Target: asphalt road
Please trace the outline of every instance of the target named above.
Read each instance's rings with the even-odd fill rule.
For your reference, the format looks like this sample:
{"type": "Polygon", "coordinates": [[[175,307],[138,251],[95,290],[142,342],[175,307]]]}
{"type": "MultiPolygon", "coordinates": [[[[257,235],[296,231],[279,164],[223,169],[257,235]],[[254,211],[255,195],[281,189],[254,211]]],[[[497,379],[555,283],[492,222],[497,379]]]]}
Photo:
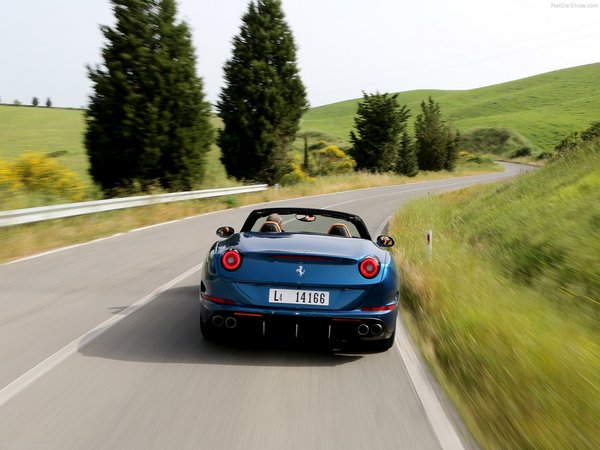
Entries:
{"type": "MultiPolygon", "coordinates": [[[[243,207],[152,227],[0,266],[0,449],[132,449],[196,448],[217,449],[334,449],[342,448],[415,449],[459,448],[470,445],[443,398],[438,396],[405,341],[398,343],[385,353],[362,355],[331,354],[308,349],[224,346],[203,341],[198,328],[200,267],[220,225],[231,225],[238,230],[252,207],[243,207]]],[[[526,168],[509,164],[504,173],[364,190],[269,203],[351,211],[363,217],[372,235],[381,230],[387,219],[410,197],[507,178],[526,168]]]]}

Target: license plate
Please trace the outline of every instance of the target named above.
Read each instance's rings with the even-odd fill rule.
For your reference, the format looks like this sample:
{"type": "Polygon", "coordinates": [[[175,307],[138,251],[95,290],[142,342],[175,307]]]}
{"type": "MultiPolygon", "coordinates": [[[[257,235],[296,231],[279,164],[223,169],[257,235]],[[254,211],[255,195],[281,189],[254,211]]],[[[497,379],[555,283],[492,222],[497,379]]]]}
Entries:
{"type": "Polygon", "coordinates": [[[323,291],[292,290],[281,289],[269,289],[269,303],[301,305],[329,306],[329,292],[323,291]]]}

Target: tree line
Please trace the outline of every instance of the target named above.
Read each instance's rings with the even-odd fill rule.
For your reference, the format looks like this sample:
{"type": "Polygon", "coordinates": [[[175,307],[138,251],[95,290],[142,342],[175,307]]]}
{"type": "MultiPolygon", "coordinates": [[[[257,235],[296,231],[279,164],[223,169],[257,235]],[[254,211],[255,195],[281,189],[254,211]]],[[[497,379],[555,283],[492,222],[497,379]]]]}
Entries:
{"type": "MultiPolygon", "coordinates": [[[[37,107],[40,103],[38,97],[34,96],[31,102],[31,106],[37,107]]],[[[52,102],[51,100],[48,96],[45,103],[45,106],[49,108],[52,107],[52,102]]],[[[21,100],[15,99],[12,104],[16,106],[21,106],[22,104],[21,100]]],[[[0,105],[2,102],[0,97],[0,99],[0,105]]]]}
{"type": "MultiPolygon", "coordinates": [[[[90,174],[106,195],[117,195],[123,192],[149,191],[157,187],[173,191],[194,189],[202,182],[205,169],[205,157],[215,140],[221,151],[221,160],[228,174],[238,180],[277,183],[301,167],[289,157],[291,145],[297,135],[301,118],[309,105],[296,61],[296,44],[282,9],[281,0],[251,0],[243,17],[239,33],[233,40],[233,50],[224,67],[224,84],[215,109],[224,124],[216,134],[211,121],[211,107],[205,98],[203,80],[196,75],[196,59],[189,26],[177,18],[176,0],[111,0],[116,24],[100,27],[106,41],[102,51],[103,64],[87,67],[93,90],[86,114],[85,146],[90,163],[90,174]]],[[[417,118],[414,138],[409,135],[406,124],[410,112],[405,105],[398,105],[396,95],[378,94],[365,95],[358,107],[355,129],[351,134],[353,162],[338,148],[321,149],[315,156],[324,163],[319,173],[326,173],[331,167],[375,171],[395,171],[412,176],[419,170],[453,169],[455,163],[458,134],[442,120],[439,105],[430,99],[422,104],[422,111],[417,118]]],[[[304,168],[309,166],[306,154],[304,168]]]]}
{"type": "Polygon", "coordinates": [[[435,102],[431,97],[421,103],[421,110],[416,118],[414,128],[414,139],[408,132],[407,122],[410,116],[410,111],[406,105],[400,105],[397,100],[397,95],[375,93],[371,94],[363,93],[363,99],[359,103],[354,125],[356,131],[350,132],[350,138],[353,145],[351,153],[357,164],[356,168],[373,172],[385,172],[394,171],[407,176],[414,176],[421,170],[435,171],[446,170],[454,170],[458,156],[460,133],[443,119],[439,103],[435,102]]]}

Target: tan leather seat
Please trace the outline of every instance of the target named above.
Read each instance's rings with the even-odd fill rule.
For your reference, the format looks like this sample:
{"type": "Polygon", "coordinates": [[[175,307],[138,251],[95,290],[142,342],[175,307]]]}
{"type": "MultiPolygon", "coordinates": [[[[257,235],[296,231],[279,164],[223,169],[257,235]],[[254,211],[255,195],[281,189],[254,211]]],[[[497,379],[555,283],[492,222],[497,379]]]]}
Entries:
{"type": "Polygon", "coordinates": [[[331,225],[331,226],[327,234],[329,235],[346,237],[350,237],[352,236],[348,228],[345,224],[339,223],[338,223],[331,225]]]}

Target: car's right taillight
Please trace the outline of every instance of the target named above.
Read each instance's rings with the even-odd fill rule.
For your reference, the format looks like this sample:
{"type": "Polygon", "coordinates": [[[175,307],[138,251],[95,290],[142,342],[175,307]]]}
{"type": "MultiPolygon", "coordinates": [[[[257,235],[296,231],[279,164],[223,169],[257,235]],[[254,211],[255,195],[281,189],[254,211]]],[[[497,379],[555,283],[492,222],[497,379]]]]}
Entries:
{"type": "Polygon", "coordinates": [[[361,275],[365,278],[370,279],[374,278],[379,272],[380,268],[380,264],[378,259],[372,256],[368,256],[363,258],[359,264],[359,271],[361,275]]]}
{"type": "Polygon", "coordinates": [[[233,271],[239,268],[241,264],[242,260],[240,253],[236,250],[228,250],[222,255],[221,260],[222,265],[225,269],[229,271],[233,271]]]}

